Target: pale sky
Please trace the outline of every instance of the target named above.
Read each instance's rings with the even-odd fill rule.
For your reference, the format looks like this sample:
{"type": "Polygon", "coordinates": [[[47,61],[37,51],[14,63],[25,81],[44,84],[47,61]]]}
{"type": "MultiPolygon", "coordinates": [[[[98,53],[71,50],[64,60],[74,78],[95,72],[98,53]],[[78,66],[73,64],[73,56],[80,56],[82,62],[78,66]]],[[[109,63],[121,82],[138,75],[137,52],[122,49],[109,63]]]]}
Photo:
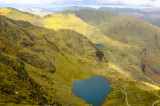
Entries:
{"type": "Polygon", "coordinates": [[[51,5],[89,5],[93,4],[102,5],[126,5],[141,6],[148,6],[159,7],[160,9],[160,0],[0,0],[0,6],[13,6],[11,5],[15,6],[18,5],[16,6],[21,6],[25,5],[26,6],[31,6],[46,5],[44,6],[51,5]]]}

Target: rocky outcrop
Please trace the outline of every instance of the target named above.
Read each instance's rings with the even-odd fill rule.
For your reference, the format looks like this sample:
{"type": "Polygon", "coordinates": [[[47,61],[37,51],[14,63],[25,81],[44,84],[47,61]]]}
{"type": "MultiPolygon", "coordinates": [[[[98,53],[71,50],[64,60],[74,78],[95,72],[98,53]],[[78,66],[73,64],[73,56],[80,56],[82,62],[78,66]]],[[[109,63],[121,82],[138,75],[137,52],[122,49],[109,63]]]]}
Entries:
{"type": "Polygon", "coordinates": [[[99,61],[102,61],[104,56],[104,53],[102,51],[98,50],[96,52],[96,56],[98,57],[99,61]]]}
{"type": "Polygon", "coordinates": [[[146,65],[142,63],[141,64],[141,68],[143,73],[147,72],[145,71],[146,65]]]}

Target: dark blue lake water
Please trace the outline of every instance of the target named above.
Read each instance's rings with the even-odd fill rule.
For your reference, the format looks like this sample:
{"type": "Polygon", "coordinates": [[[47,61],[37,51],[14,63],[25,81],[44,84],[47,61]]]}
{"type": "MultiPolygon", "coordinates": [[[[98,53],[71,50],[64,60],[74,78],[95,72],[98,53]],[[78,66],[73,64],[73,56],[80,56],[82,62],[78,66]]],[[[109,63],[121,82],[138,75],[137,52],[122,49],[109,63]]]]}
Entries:
{"type": "Polygon", "coordinates": [[[106,78],[105,77],[97,76],[93,76],[88,79],[82,80],[75,80],[73,81],[73,85],[72,92],[77,96],[80,98],[81,98],[86,102],[89,104],[93,104],[93,106],[99,106],[105,101],[105,97],[110,93],[110,85],[106,78]]]}
{"type": "Polygon", "coordinates": [[[95,46],[102,50],[102,48],[103,50],[105,46],[100,44],[94,44],[95,46]]]}

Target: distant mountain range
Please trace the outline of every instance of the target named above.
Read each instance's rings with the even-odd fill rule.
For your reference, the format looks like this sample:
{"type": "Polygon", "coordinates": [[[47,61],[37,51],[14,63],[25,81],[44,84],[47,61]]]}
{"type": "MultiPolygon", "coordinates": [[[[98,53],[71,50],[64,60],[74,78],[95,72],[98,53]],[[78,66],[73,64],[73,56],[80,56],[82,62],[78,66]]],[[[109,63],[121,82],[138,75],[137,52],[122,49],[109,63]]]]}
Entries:
{"type": "Polygon", "coordinates": [[[19,8],[18,10],[25,12],[27,12],[38,15],[43,16],[50,14],[52,14],[54,13],[50,10],[45,9],[31,8],[19,8]]]}
{"type": "Polygon", "coordinates": [[[124,16],[138,17],[136,18],[142,19],[150,23],[159,27],[160,27],[160,9],[150,9],[142,10],[138,9],[124,8],[114,8],[102,7],[98,9],[98,10],[112,13],[124,16]]]}
{"type": "Polygon", "coordinates": [[[78,6],[69,6],[65,7],[53,8],[48,9],[34,8],[18,8],[18,10],[25,12],[29,12],[34,14],[44,16],[50,14],[58,13],[66,11],[77,11],[82,9],[86,9],[95,10],[95,8],[88,7],[78,6]]]}
{"type": "Polygon", "coordinates": [[[97,8],[99,9],[89,7],[81,6],[70,6],[66,7],[56,8],[44,9],[28,8],[29,9],[25,8],[20,8],[19,10],[23,11],[24,12],[28,12],[39,15],[44,16],[48,14],[58,13],[66,11],[76,11],[84,9],[95,10],[103,11],[113,13],[119,15],[125,16],[136,17],[140,19],[142,19],[150,23],[159,27],[160,27],[160,10],[159,8],[151,9],[141,9],[125,8],[119,8],[105,7],[97,8]]]}
{"type": "Polygon", "coordinates": [[[52,10],[55,12],[59,12],[70,11],[77,11],[83,9],[95,10],[95,8],[82,6],[69,6],[65,7],[55,8],[51,9],[52,10]]]}

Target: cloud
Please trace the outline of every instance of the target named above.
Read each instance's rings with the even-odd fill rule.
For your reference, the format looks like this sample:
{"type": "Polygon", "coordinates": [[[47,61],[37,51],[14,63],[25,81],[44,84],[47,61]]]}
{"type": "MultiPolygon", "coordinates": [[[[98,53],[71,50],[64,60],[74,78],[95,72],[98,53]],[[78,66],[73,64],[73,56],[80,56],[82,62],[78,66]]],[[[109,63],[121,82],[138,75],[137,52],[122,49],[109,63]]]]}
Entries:
{"type": "Polygon", "coordinates": [[[0,4],[2,5],[3,4],[11,4],[26,5],[38,5],[53,4],[73,4],[71,5],[76,4],[115,4],[130,5],[135,5],[140,6],[138,5],[151,6],[156,6],[156,7],[160,6],[160,0],[0,0],[0,4]]]}
{"type": "Polygon", "coordinates": [[[129,5],[145,6],[154,6],[159,7],[160,5],[160,0],[94,0],[96,3],[101,4],[116,4],[129,5]]]}
{"type": "Polygon", "coordinates": [[[77,3],[75,4],[81,3],[85,3],[85,1],[83,0],[0,0],[0,4],[19,4],[24,5],[28,5],[32,4],[30,5],[43,4],[65,4],[68,3],[66,4],[71,3],[77,3]]]}
{"type": "Polygon", "coordinates": [[[58,1],[56,0],[0,0],[1,5],[2,3],[5,4],[17,4],[28,5],[26,4],[30,5],[28,4],[34,4],[32,5],[37,4],[47,4],[58,1]]]}

